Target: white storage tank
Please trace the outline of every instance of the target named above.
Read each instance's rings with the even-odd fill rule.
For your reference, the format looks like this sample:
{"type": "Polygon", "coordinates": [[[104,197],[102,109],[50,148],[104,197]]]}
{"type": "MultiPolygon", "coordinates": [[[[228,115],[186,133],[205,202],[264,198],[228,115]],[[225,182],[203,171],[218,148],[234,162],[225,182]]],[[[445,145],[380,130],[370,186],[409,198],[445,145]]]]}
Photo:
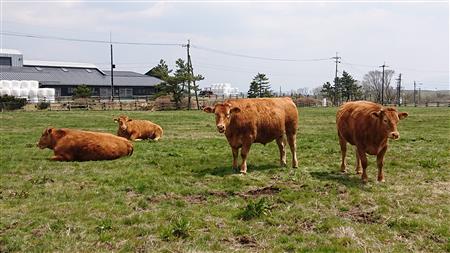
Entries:
{"type": "Polygon", "coordinates": [[[2,88],[4,89],[0,89],[0,96],[4,96],[5,95],[11,96],[11,90],[9,89],[2,88]]]}
{"type": "Polygon", "coordinates": [[[11,87],[9,88],[14,89],[20,89],[21,85],[20,87],[20,81],[16,80],[11,80],[11,87]]]}
{"type": "Polygon", "coordinates": [[[7,89],[11,89],[12,85],[11,81],[7,80],[2,80],[2,88],[7,89]]]}
{"type": "Polygon", "coordinates": [[[19,94],[19,98],[23,98],[28,99],[29,93],[29,89],[27,88],[21,88],[19,94]]]}
{"type": "Polygon", "coordinates": [[[39,102],[47,102],[54,103],[55,101],[55,89],[51,88],[39,88],[37,93],[39,102]]]}
{"type": "Polygon", "coordinates": [[[53,88],[47,88],[47,97],[50,103],[54,103],[55,101],[55,89],[53,88]]]}
{"type": "Polygon", "coordinates": [[[29,91],[28,98],[30,103],[37,103],[39,102],[38,95],[38,89],[30,89],[29,91]]]}
{"type": "Polygon", "coordinates": [[[46,101],[47,97],[46,99],[47,94],[46,93],[46,89],[44,88],[39,88],[41,89],[37,89],[37,94],[39,102],[46,101]]]}
{"type": "Polygon", "coordinates": [[[30,88],[29,81],[25,80],[21,80],[23,81],[20,81],[20,88],[23,89],[28,89],[30,88]]]}
{"type": "Polygon", "coordinates": [[[14,88],[12,89],[11,90],[11,96],[18,97],[20,97],[20,89],[18,88],[14,88]]]}
{"type": "Polygon", "coordinates": [[[39,87],[39,82],[35,80],[31,80],[27,82],[29,82],[29,89],[38,89],[39,87]]]}

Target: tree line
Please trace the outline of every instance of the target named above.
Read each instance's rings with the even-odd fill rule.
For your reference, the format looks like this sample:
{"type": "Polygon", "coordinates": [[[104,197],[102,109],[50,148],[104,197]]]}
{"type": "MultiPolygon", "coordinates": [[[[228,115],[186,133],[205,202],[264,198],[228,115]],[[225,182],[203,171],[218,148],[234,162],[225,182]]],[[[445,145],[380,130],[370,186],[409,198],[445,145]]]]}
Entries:
{"type": "MultiPolygon", "coordinates": [[[[320,90],[321,95],[329,99],[334,105],[338,105],[344,102],[355,100],[369,100],[381,103],[382,99],[383,73],[377,70],[373,70],[364,75],[363,80],[359,81],[355,79],[347,72],[343,71],[342,77],[337,77],[334,83],[327,82],[323,84],[320,90]]],[[[394,70],[384,70],[384,101],[387,103],[395,103],[397,98],[396,89],[390,84],[394,75],[394,70]]]]}
{"type": "MultiPolygon", "coordinates": [[[[359,100],[369,100],[381,103],[383,76],[382,72],[377,70],[373,70],[364,75],[363,79],[359,81],[354,78],[347,71],[343,71],[342,76],[336,78],[335,82],[325,82],[322,86],[315,89],[315,95],[319,95],[326,98],[336,106],[346,101],[359,100]]],[[[179,58],[175,63],[175,70],[170,69],[162,58],[158,65],[152,68],[145,74],[151,76],[161,79],[163,82],[158,85],[156,97],[164,95],[170,95],[175,103],[176,107],[180,109],[183,98],[192,95],[188,91],[188,85],[190,85],[191,90],[195,92],[199,91],[198,81],[205,80],[201,74],[193,75],[191,67],[184,59],[179,58]]],[[[247,94],[247,98],[266,97],[272,97],[277,94],[271,88],[270,81],[266,74],[258,72],[250,82],[247,94]]],[[[387,103],[395,103],[397,98],[396,90],[391,84],[394,74],[394,70],[385,70],[384,75],[384,101],[387,103]]]]}

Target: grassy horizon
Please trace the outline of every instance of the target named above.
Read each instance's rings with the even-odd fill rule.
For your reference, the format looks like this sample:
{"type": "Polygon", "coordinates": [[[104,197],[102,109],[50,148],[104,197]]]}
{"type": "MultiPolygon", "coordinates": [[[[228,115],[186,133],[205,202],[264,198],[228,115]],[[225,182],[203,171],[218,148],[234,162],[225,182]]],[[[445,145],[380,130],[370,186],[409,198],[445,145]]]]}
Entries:
{"type": "Polygon", "coordinates": [[[335,108],[299,108],[299,131],[297,137],[299,169],[291,169],[289,148],[287,152],[288,168],[279,168],[277,143],[253,144],[248,159],[248,174],[244,177],[231,169],[231,151],[225,137],[215,130],[214,115],[196,111],[175,111],[153,112],[135,111],[1,112],[0,203],[0,252],[40,252],[44,251],[83,252],[127,252],[131,251],[152,252],[218,251],[223,252],[364,252],[368,251],[397,252],[413,251],[434,252],[450,252],[450,207],[450,108],[400,108],[410,115],[399,123],[400,141],[391,141],[385,159],[385,183],[377,183],[375,156],[369,156],[368,184],[364,185],[354,171],[354,150],[350,145],[348,151],[349,174],[339,173],[340,153],[335,124],[335,108]],[[165,132],[161,140],[136,142],[133,156],[112,161],[56,162],[49,160],[53,151],[38,149],[35,145],[44,129],[49,126],[116,133],[117,127],[112,118],[119,114],[126,114],[132,118],[148,119],[162,126],[165,132]]]}

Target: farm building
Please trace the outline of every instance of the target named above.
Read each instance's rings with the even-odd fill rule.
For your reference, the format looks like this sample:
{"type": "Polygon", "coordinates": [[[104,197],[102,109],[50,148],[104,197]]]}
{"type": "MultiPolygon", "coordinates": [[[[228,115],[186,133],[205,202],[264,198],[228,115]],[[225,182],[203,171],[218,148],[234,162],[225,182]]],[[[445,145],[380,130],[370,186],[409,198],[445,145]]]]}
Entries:
{"type": "MultiPolygon", "coordinates": [[[[92,95],[104,98],[111,97],[111,71],[103,71],[93,64],[83,63],[44,61],[24,60],[22,53],[16,50],[2,49],[0,52],[0,80],[38,80],[40,88],[55,88],[55,98],[68,96],[72,96],[74,87],[85,84],[92,89],[92,95]]],[[[122,98],[130,98],[142,96],[148,96],[156,93],[156,85],[160,83],[161,79],[130,71],[114,71],[113,73],[115,96],[122,98]]]]}

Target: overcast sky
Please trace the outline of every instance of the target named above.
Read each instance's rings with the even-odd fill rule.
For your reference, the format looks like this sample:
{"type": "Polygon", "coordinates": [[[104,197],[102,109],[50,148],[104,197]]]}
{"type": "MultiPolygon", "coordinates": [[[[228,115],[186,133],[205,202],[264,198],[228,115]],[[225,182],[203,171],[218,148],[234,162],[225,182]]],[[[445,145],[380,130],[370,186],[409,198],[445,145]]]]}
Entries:
{"type": "MultiPolygon", "coordinates": [[[[3,32],[95,40],[108,40],[111,32],[113,41],[132,42],[182,44],[190,39],[193,47],[191,53],[195,73],[202,74],[206,79],[199,84],[204,88],[214,83],[228,82],[246,93],[250,82],[258,72],[267,74],[274,90],[278,91],[280,87],[285,91],[302,88],[314,88],[334,79],[335,64],[331,58],[338,52],[342,62],[339,66],[339,76],[344,70],[360,81],[368,71],[378,69],[384,62],[397,74],[401,73],[404,87],[411,89],[414,80],[422,84],[422,89],[449,89],[449,5],[448,1],[415,3],[359,2],[320,3],[287,1],[205,2],[163,2],[123,1],[119,2],[57,1],[1,1],[1,28],[3,32]],[[232,56],[234,54],[273,59],[261,59],[232,56]],[[211,49],[223,51],[227,54],[214,53],[211,49]]],[[[51,40],[1,35],[1,47],[20,50],[24,55],[24,60],[44,60],[94,63],[104,70],[109,68],[109,44],[51,40]]],[[[114,45],[114,58],[118,70],[129,70],[144,73],[157,64],[162,57],[172,68],[177,58],[186,58],[186,49],[180,46],[114,45]]]]}

